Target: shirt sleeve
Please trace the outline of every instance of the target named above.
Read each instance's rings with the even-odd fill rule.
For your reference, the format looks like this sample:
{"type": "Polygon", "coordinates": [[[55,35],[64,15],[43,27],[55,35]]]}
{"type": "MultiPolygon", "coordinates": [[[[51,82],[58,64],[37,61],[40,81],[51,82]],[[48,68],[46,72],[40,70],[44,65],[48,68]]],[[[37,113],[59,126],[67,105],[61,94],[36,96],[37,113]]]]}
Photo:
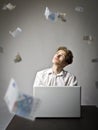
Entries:
{"type": "Polygon", "coordinates": [[[33,87],[40,86],[42,86],[41,74],[38,72],[37,72],[34,82],[33,87]]]}
{"type": "Polygon", "coordinates": [[[78,84],[78,80],[77,82],[76,76],[73,76],[71,80],[70,86],[77,86],[78,84]]]}

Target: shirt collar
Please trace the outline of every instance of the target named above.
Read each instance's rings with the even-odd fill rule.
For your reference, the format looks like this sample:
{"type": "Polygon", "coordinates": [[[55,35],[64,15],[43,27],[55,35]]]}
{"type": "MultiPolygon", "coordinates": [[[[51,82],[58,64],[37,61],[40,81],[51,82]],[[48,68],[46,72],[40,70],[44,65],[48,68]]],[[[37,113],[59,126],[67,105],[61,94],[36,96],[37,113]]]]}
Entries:
{"type": "MultiPolygon", "coordinates": [[[[51,68],[47,71],[48,75],[53,74],[52,68],[51,68]]],[[[56,75],[58,76],[63,76],[64,74],[64,70],[63,70],[58,74],[56,75]]]]}

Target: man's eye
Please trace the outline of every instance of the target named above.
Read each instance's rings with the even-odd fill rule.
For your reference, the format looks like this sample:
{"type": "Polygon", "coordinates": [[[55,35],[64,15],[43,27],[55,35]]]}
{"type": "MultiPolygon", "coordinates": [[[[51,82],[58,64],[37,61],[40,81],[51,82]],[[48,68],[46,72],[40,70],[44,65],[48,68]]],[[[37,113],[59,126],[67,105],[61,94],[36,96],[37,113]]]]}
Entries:
{"type": "Polygon", "coordinates": [[[65,55],[63,54],[62,53],[62,57],[65,58],[65,55]]]}

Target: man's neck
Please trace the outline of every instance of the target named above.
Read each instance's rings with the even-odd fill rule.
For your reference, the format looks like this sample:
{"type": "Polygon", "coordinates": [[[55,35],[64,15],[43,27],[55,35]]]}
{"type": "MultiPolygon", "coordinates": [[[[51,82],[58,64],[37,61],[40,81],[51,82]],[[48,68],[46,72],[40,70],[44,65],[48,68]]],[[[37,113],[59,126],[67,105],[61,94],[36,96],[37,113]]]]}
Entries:
{"type": "Polygon", "coordinates": [[[52,68],[53,73],[58,74],[64,69],[59,66],[55,65],[53,65],[52,68]]]}

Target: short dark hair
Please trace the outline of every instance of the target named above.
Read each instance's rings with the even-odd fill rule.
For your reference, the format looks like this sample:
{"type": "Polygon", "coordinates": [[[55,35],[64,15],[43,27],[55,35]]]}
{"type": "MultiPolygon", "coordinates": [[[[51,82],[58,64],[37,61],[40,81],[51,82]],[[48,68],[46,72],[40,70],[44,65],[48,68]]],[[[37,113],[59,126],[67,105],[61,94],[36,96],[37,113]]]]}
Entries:
{"type": "Polygon", "coordinates": [[[71,50],[67,49],[67,47],[63,46],[62,46],[58,48],[57,51],[62,50],[66,52],[65,62],[68,64],[71,64],[73,61],[73,54],[71,50]]]}

